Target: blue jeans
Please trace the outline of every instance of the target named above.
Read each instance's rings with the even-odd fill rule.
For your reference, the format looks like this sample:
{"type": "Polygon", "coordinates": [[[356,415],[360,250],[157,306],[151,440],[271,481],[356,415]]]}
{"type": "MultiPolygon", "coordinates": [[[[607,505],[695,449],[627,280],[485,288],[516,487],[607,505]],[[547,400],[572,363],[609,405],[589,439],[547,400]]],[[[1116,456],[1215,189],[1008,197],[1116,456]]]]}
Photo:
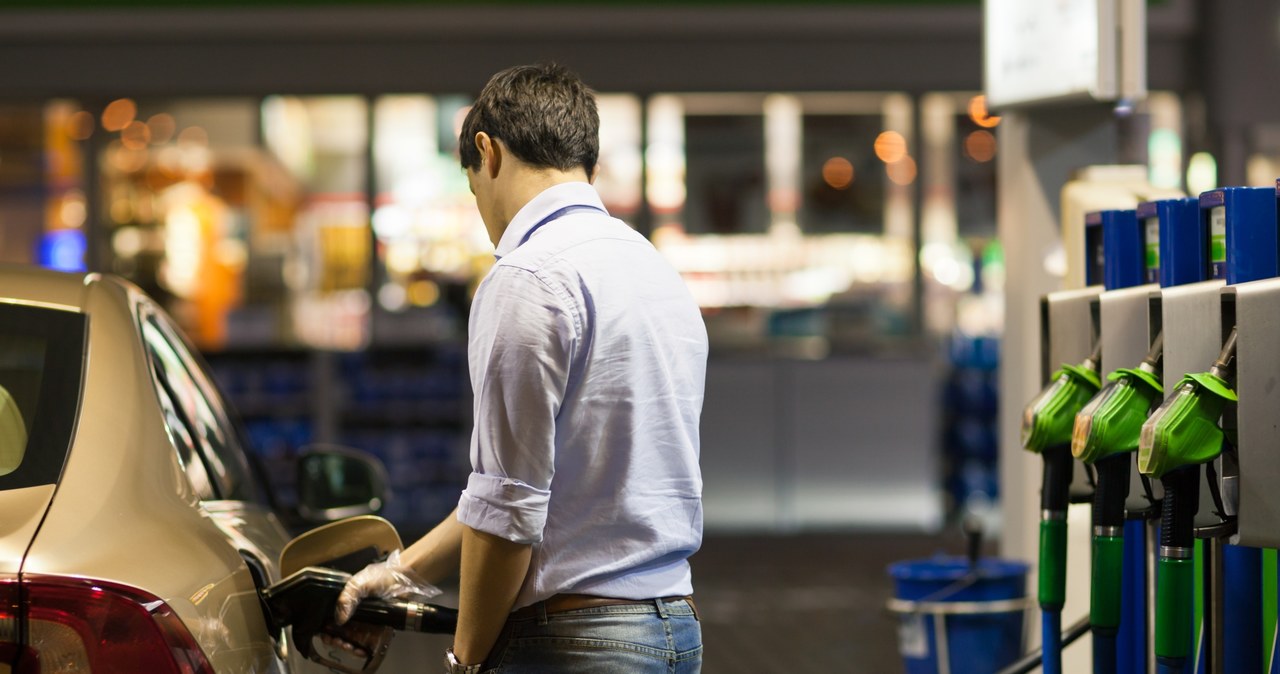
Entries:
{"type": "Polygon", "coordinates": [[[487,674],[646,674],[696,674],[701,671],[702,649],[700,624],[694,610],[687,601],[654,600],[653,604],[637,604],[606,606],[548,614],[539,608],[536,616],[509,619],[482,670],[487,674]]]}

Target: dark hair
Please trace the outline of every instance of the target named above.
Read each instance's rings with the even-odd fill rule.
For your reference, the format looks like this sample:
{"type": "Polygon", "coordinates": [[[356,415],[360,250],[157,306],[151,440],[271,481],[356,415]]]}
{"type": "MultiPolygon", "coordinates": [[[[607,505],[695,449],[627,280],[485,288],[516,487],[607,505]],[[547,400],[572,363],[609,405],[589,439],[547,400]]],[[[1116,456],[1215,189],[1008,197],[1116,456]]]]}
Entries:
{"type": "Polygon", "coordinates": [[[538,168],[553,168],[565,171],[581,166],[590,177],[596,166],[599,152],[599,117],[593,93],[576,75],[560,65],[552,63],[512,67],[497,73],[488,82],[464,119],[459,139],[460,160],[463,168],[476,170],[480,167],[481,157],[474,141],[476,134],[482,131],[501,141],[510,152],[524,162],[538,168]]]}

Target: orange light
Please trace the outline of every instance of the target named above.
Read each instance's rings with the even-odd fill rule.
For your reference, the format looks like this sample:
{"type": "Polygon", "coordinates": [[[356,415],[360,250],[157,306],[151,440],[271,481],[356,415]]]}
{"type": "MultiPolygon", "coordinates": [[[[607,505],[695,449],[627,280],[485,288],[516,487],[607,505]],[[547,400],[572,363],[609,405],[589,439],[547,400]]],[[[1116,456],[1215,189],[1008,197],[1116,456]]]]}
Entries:
{"type": "Polygon", "coordinates": [[[433,282],[428,280],[418,280],[409,284],[407,291],[409,301],[416,306],[426,307],[434,304],[438,301],[440,294],[439,286],[433,282]]]}
{"type": "Polygon", "coordinates": [[[151,130],[145,123],[136,120],[132,122],[121,131],[121,141],[125,148],[132,150],[141,150],[146,148],[151,139],[151,130]]]}
{"type": "Polygon", "coordinates": [[[173,137],[176,131],[176,121],[172,115],[165,113],[160,113],[148,118],[147,125],[150,129],[152,142],[158,144],[163,144],[169,142],[173,137]]]}
{"type": "Polygon", "coordinates": [[[121,131],[135,120],[137,111],[136,104],[130,98],[120,98],[107,105],[102,114],[102,127],[108,131],[121,131]]]}
{"type": "Polygon", "coordinates": [[[901,186],[910,185],[915,179],[917,175],[917,168],[915,160],[909,156],[905,156],[897,162],[890,163],[886,167],[886,172],[890,180],[895,184],[901,186]]]}
{"type": "Polygon", "coordinates": [[[831,157],[822,165],[822,176],[827,185],[837,190],[847,190],[851,185],[855,177],[854,167],[849,160],[842,157],[831,157]]]}
{"type": "Polygon", "coordinates": [[[95,128],[95,121],[93,115],[86,111],[81,110],[72,114],[67,120],[67,134],[72,140],[81,141],[87,140],[92,134],[95,128]]]}
{"type": "Polygon", "coordinates": [[[992,133],[986,130],[972,131],[965,139],[964,146],[965,153],[976,162],[983,163],[991,161],[994,157],[996,152],[996,138],[992,133]]]}
{"type": "Polygon", "coordinates": [[[990,115],[986,103],[984,95],[976,95],[970,100],[968,108],[969,116],[974,123],[984,128],[993,128],[997,126],[1001,119],[999,116],[990,115]]]}
{"type": "Polygon", "coordinates": [[[874,143],[874,150],[877,157],[887,164],[893,164],[903,159],[907,153],[907,146],[905,138],[899,133],[894,131],[885,131],[878,135],[874,143]]]}

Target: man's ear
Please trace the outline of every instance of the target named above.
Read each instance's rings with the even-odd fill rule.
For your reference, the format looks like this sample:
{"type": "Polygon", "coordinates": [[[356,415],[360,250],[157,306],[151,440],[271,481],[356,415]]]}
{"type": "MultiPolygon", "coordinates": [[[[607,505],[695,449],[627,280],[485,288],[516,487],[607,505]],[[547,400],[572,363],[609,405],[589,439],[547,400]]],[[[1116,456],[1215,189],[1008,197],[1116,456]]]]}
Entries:
{"type": "Polygon", "coordinates": [[[487,171],[489,179],[495,179],[500,171],[502,160],[502,149],[499,143],[485,132],[481,131],[476,133],[474,141],[481,158],[481,170],[487,171]]]}

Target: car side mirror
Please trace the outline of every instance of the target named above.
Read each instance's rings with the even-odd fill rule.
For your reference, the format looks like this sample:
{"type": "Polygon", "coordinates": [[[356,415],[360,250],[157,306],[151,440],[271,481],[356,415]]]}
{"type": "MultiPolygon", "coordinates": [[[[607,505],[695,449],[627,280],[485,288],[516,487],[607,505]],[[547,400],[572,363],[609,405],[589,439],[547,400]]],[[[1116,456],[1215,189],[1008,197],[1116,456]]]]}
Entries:
{"type": "Polygon", "coordinates": [[[314,523],[323,523],[355,516],[377,514],[388,498],[388,477],[383,464],[375,457],[363,451],[336,445],[310,445],[303,448],[297,462],[298,515],[305,520],[314,523]]]}

